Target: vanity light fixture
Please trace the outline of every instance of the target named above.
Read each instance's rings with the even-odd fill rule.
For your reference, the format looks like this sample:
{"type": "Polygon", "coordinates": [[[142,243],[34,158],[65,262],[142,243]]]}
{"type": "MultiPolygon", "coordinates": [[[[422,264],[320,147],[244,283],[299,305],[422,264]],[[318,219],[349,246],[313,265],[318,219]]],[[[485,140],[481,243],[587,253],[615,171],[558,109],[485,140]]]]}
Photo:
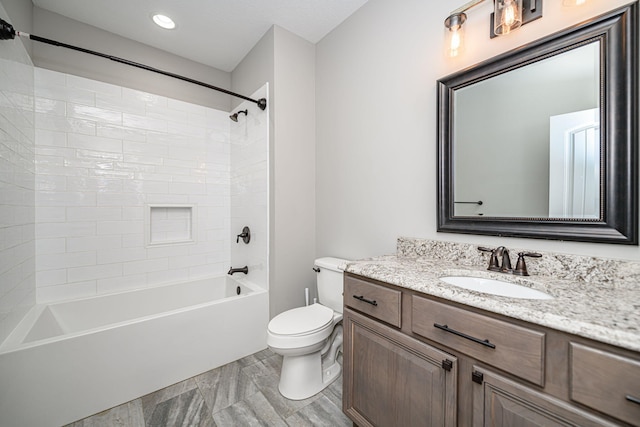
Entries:
{"type": "MultiPolygon", "coordinates": [[[[491,15],[490,37],[493,38],[497,36],[505,35],[525,24],[541,17],[542,17],[542,0],[494,0],[494,11],[491,15]]],[[[445,50],[448,57],[456,57],[460,55],[464,48],[464,29],[463,25],[467,18],[466,12],[473,7],[485,1],[486,0],[472,0],[459,8],[451,12],[450,16],[446,18],[444,22],[445,28],[445,50]]],[[[587,0],[563,0],[566,2],[584,2],[587,0]]]]}
{"type": "Polygon", "coordinates": [[[153,14],[152,18],[155,24],[165,29],[174,29],[176,26],[175,22],[169,17],[165,15],[161,14],[153,14]]]}

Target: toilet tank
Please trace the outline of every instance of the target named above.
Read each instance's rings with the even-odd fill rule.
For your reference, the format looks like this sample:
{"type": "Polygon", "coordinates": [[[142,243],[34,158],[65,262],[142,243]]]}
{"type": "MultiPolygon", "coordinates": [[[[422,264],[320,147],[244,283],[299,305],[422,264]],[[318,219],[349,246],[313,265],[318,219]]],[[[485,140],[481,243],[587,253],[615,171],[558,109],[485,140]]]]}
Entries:
{"type": "Polygon", "coordinates": [[[315,260],[314,264],[320,271],[316,274],[317,280],[318,297],[321,304],[332,309],[337,312],[343,313],[343,270],[338,267],[344,268],[348,260],[330,257],[324,257],[315,260]]]}

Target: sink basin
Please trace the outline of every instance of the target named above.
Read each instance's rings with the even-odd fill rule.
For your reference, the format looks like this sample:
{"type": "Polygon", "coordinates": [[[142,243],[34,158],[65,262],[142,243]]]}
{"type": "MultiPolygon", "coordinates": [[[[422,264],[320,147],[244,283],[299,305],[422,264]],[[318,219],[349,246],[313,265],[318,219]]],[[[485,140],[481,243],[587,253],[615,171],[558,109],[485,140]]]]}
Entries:
{"type": "Polygon", "coordinates": [[[466,289],[493,295],[524,299],[552,299],[552,296],[544,292],[524,286],[499,280],[485,278],[465,276],[450,276],[446,277],[441,277],[440,280],[452,285],[466,289]]]}

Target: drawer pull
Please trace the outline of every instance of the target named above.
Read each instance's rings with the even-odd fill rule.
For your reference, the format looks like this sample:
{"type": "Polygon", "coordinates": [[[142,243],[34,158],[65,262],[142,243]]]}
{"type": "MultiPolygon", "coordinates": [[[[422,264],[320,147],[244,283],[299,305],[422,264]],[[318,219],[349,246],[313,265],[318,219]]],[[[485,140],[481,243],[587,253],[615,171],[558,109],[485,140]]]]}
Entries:
{"type": "Polygon", "coordinates": [[[455,330],[450,328],[446,325],[441,325],[434,322],[434,327],[456,335],[472,341],[493,349],[497,348],[494,343],[490,343],[488,339],[482,340],[455,330]]]}
{"type": "Polygon", "coordinates": [[[375,306],[377,306],[378,305],[376,300],[370,300],[363,297],[365,296],[361,296],[353,295],[354,298],[372,305],[375,306]]]}
{"type": "Polygon", "coordinates": [[[636,404],[640,404],[640,399],[632,396],[630,395],[626,395],[626,400],[636,404]]]}

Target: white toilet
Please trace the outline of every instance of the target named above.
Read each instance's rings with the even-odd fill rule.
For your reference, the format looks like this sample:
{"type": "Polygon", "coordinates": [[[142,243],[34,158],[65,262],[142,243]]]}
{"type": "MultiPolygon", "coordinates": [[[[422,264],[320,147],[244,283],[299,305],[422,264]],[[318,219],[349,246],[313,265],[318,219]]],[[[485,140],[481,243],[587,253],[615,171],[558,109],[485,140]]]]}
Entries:
{"type": "Polygon", "coordinates": [[[342,368],[335,358],[342,347],[343,273],[338,267],[346,263],[343,259],[326,257],[315,260],[319,303],[286,311],[273,318],[268,325],[267,343],[271,350],[283,356],[283,360],[279,386],[280,393],[288,399],[297,400],[306,399],[321,391],[339,377],[342,368]]]}

